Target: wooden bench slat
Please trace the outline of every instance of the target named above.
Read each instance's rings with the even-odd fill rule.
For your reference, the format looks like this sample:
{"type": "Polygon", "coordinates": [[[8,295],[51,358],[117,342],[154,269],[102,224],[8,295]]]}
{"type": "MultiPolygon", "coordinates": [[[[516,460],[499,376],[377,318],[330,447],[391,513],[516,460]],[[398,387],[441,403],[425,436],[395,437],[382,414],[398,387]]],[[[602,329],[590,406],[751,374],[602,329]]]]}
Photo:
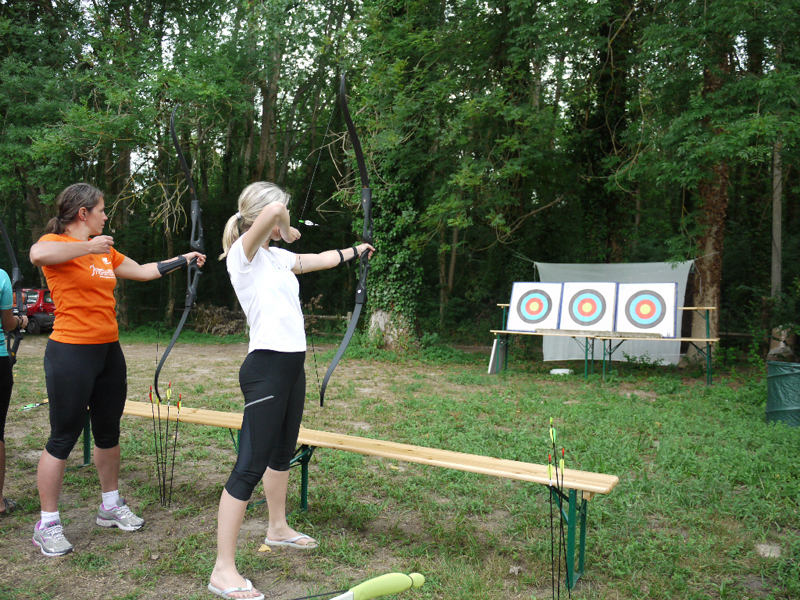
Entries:
{"type": "Polygon", "coordinates": [[[607,336],[603,336],[595,338],[599,340],[617,340],[624,341],[622,340],[637,341],[673,341],[684,342],[682,341],[691,342],[704,342],[715,343],[720,341],[720,338],[686,338],[682,337],[676,338],[646,337],[638,337],[632,338],[621,336],[615,336],[611,337],[607,336]]]}
{"type": "MultiPolygon", "coordinates": [[[[241,414],[193,408],[183,406],[180,412],[180,422],[207,425],[240,430],[242,425],[242,418],[241,414]]],[[[159,408],[146,402],[129,401],[125,403],[124,414],[145,418],[152,419],[154,409],[161,420],[177,421],[178,413],[177,409],[173,404],[167,413],[167,407],[163,405],[159,408]]]]}
{"type": "MultiPolygon", "coordinates": [[[[301,427],[298,443],[310,446],[342,450],[362,454],[476,473],[549,485],[546,465],[521,462],[372,439],[308,429],[301,427]]],[[[565,469],[563,487],[591,493],[607,494],[620,482],[616,476],[565,469]]],[[[242,423],[242,414],[183,407],[180,414],[180,422],[222,427],[240,430],[242,423]]],[[[128,401],[123,414],[153,419],[153,408],[149,403],[128,401]]],[[[162,405],[159,417],[164,420],[176,421],[178,411],[172,406],[167,416],[166,407],[162,405]]]]}
{"type": "MultiPolygon", "coordinates": [[[[545,485],[549,484],[546,465],[521,462],[385,441],[319,431],[301,428],[298,442],[309,445],[344,450],[357,453],[446,468],[538,483],[545,485]]],[[[614,488],[620,479],[615,476],[564,469],[564,488],[606,494],[614,488]]]]}
{"type": "Polygon", "coordinates": [[[528,332],[504,330],[490,330],[490,333],[497,334],[533,335],[545,336],[568,337],[587,337],[591,338],[595,336],[590,333],[582,332],[573,332],[571,333],[565,330],[564,333],[536,332],[528,332]]]}
{"type": "Polygon", "coordinates": [[[617,336],[597,335],[590,332],[573,332],[571,333],[566,330],[562,333],[549,332],[528,332],[504,330],[490,330],[490,333],[495,334],[532,335],[566,337],[584,337],[593,338],[599,340],[611,340],[650,341],[705,342],[714,343],[719,342],[720,338],[688,338],[678,337],[674,338],[654,337],[644,337],[640,336],[632,337],[627,337],[623,335],[617,336]]]}

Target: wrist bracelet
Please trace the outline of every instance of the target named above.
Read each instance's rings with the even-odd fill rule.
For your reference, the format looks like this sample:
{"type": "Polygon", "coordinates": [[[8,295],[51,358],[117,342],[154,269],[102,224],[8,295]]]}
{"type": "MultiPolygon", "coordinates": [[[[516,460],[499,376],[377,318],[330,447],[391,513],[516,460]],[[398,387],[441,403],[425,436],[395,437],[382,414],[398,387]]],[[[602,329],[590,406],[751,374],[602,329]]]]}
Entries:
{"type": "Polygon", "coordinates": [[[338,264],[342,264],[342,262],[344,262],[343,254],[342,254],[341,250],[337,249],[336,248],[336,252],[339,254],[340,260],[338,264]]]}
{"type": "Polygon", "coordinates": [[[359,256],[359,254],[357,249],[354,245],[352,248],[354,252],[354,254],[351,258],[346,261],[349,263],[354,262],[359,256]]]}
{"type": "Polygon", "coordinates": [[[188,261],[185,256],[181,255],[175,259],[168,261],[161,261],[157,263],[157,268],[161,276],[183,267],[187,265],[188,261]]]}

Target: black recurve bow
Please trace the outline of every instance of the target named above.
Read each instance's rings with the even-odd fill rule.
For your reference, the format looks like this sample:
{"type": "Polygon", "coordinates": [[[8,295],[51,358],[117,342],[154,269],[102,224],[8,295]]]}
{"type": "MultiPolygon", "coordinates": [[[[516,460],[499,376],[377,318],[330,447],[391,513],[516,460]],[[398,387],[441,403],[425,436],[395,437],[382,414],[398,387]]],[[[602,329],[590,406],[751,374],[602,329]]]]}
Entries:
{"type": "MultiPolygon", "coordinates": [[[[346,81],[344,73],[341,78],[339,93],[342,112],[349,134],[358,166],[361,184],[361,202],[364,214],[362,241],[373,245],[372,202],[372,196],[364,158],[360,142],[348,108],[346,94],[346,81]]],[[[353,335],[367,295],[366,285],[369,268],[369,252],[365,250],[360,257],[358,271],[358,280],[355,298],[355,306],[344,338],[333,360],[326,373],[320,388],[320,405],[324,406],[324,396],[328,381],[345,351],[353,335]]]]}
{"type": "MultiPolygon", "coordinates": [[[[3,236],[7,251],[12,267],[11,279],[12,289],[15,296],[15,305],[13,312],[15,316],[25,315],[26,311],[26,307],[23,300],[22,287],[23,278],[16,258],[16,254],[12,246],[11,241],[2,220],[0,218],[0,232],[3,236]]],[[[23,337],[22,328],[19,326],[13,330],[13,337],[7,336],[6,341],[8,353],[12,367],[15,364],[17,352],[23,337]]]]}
{"type": "MultiPolygon", "coordinates": [[[[176,134],[174,121],[177,104],[172,112],[170,120],[170,130],[173,143],[189,190],[191,201],[190,213],[192,226],[190,241],[190,250],[204,254],[204,243],[200,204],[197,197],[191,171],[186,161],[176,134]]],[[[187,292],[183,314],[170,342],[161,358],[154,375],[154,388],[160,404],[161,399],[158,386],[159,374],[185,323],[195,299],[200,275],[202,274],[195,258],[190,261],[187,268],[188,274],[187,292]]]]}

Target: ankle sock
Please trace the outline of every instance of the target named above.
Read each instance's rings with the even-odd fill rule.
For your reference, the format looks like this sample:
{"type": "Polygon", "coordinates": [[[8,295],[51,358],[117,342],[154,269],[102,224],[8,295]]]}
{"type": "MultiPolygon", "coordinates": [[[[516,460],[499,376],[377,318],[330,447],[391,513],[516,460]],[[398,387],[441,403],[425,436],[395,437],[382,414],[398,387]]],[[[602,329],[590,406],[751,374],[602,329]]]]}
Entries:
{"type": "Polygon", "coordinates": [[[102,502],[104,510],[110,510],[117,506],[117,501],[120,497],[118,489],[110,492],[102,492],[102,502]]]}
{"type": "Polygon", "coordinates": [[[46,524],[54,523],[52,522],[59,521],[60,523],[60,515],[59,511],[52,512],[40,511],[40,523],[43,529],[46,524]]]}

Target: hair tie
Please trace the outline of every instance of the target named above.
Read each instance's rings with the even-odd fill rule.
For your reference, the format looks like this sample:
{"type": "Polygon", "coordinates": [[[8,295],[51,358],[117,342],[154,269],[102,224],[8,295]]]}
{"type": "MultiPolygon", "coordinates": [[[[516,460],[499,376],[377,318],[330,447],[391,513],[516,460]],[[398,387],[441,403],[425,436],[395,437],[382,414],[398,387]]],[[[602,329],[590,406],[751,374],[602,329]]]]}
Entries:
{"type": "Polygon", "coordinates": [[[237,211],[235,214],[235,216],[237,219],[237,220],[241,219],[242,216],[240,212],[237,211]]]}

